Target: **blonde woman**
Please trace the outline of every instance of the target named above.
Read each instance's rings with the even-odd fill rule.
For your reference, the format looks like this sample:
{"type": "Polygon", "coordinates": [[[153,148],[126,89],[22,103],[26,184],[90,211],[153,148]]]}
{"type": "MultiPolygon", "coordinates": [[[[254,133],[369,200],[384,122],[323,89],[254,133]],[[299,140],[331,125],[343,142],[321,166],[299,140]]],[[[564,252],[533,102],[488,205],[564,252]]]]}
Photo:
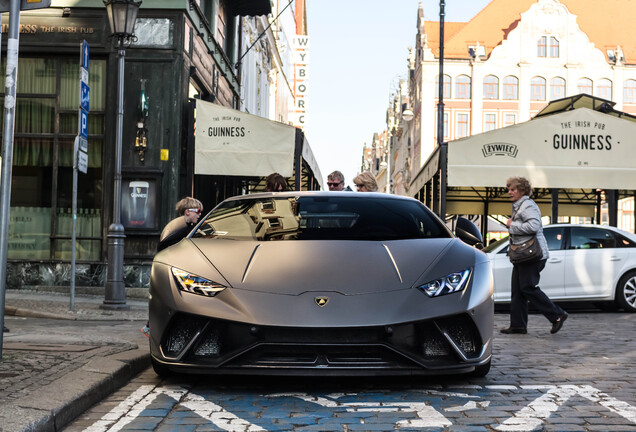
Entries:
{"type": "Polygon", "coordinates": [[[356,187],[358,192],[376,192],[378,189],[377,183],[375,178],[369,171],[365,171],[360,174],[353,179],[353,181],[356,187]]]}

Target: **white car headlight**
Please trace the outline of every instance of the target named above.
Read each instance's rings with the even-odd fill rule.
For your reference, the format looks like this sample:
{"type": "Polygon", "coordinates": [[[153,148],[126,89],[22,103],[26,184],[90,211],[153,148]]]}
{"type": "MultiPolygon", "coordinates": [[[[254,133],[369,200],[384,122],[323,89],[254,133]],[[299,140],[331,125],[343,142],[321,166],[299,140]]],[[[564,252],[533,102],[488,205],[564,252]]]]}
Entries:
{"type": "Polygon", "coordinates": [[[178,288],[183,291],[208,297],[213,297],[226,288],[226,286],[221,284],[177,268],[172,267],[172,273],[177,283],[178,288]]]}
{"type": "Polygon", "coordinates": [[[436,297],[462,291],[466,285],[471,272],[471,268],[452,273],[444,277],[439,278],[419,286],[419,289],[426,293],[430,297],[436,297]]]}

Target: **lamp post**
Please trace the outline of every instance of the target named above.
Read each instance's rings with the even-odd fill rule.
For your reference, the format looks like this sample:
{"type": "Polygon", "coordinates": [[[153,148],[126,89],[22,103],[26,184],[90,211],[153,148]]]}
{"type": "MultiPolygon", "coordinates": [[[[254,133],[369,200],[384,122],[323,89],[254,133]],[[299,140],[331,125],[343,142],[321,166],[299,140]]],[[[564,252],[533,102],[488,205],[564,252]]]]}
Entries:
{"type": "Polygon", "coordinates": [[[117,114],[116,123],[116,133],[113,204],[113,218],[108,230],[108,271],[104,301],[100,308],[111,310],[124,310],[129,309],[125,297],[125,285],[123,279],[124,235],[124,228],[121,222],[121,175],[122,153],[123,117],[124,58],[125,54],[125,48],[129,46],[135,38],[134,29],[136,18],[141,1],[137,2],[133,0],[104,0],[110,25],[112,35],[118,54],[117,114]]]}

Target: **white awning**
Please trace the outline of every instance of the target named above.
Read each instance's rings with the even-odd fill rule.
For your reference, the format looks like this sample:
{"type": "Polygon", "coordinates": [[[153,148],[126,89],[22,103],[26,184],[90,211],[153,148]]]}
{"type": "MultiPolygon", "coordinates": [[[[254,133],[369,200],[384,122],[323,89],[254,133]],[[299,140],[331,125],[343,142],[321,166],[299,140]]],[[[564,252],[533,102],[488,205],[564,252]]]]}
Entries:
{"type": "Polygon", "coordinates": [[[453,141],[448,143],[448,187],[503,187],[507,178],[514,176],[523,176],[529,179],[534,187],[552,188],[627,189],[636,190],[636,163],[634,157],[636,146],[636,122],[623,119],[585,108],[578,109],[535,119],[531,121],[453,141]]]}
{"type": "Polygon", "coordinates": [[[195,174],[213,175],[252,176],[265,177],[275,171],[287,178],[293,175],[296,128],[264,118],[197,99],[196,104],[195,159],[194,166],[195,174]]]}

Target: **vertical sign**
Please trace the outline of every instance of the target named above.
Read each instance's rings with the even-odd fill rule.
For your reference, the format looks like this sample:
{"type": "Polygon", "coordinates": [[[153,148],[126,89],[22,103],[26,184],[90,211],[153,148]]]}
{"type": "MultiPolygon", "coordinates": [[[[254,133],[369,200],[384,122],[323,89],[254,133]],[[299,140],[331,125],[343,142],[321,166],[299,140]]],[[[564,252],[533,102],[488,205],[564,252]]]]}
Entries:
{"type": "Polygon", "coordinates": [[[79,102],[79,110],[78,115],[79,123],[78,127],[79,143],[79,153],[77,153],[77,168],[83,173],[87,172],[88,149],[87,140],[87,129],[89,106],[89,102],[90,88],[88,84],[89,70],[89,44],[84,40],[81,44],[81,48],[79,102]]]}
{"type": "Polygon", "coordinates": [[[303,129],[306,123],[306,118],[308,81],[309,45],[309,36],[305,35],[295,35],[292,41],[294,52],[294,85],[295,107],[295,118],[291,120],[294,125],[303,129]]]}

